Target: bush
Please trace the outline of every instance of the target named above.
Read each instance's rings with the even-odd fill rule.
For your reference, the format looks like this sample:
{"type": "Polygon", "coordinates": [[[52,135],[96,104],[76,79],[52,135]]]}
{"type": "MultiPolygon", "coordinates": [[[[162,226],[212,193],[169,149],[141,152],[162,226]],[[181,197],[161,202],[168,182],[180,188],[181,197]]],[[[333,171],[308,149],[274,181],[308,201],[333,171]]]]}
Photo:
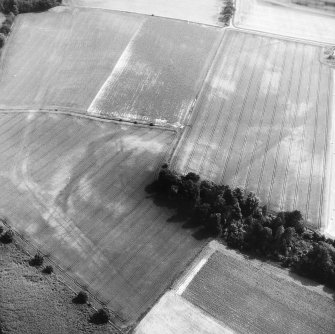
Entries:
{"type": "Polygon", "coordinates": [[[11,230],[7,230],[1,237],[1,242],[7,244],[12,242],[14,238],[14,232],[11,230]]]}
{"type": "Polygon", "coordinates": [[[88,300],[88,296],[87,292],[83,291],[81,291],[76,295],[77,296],[73,298],[73,302],[77,304],[86,304],[88,300]]]}
{"type": "Polygon", "coordinates": [[[50,274],[53,273],[53,267],[50,265],[49,265],[45,267],[42,272],[46,274],[50,274]]]}
{"type": "MultiPolygon", "coordinates": [[[[8,35],[10,32],[11,31],[11,27],[5,24],[3,24],[0,29],[0,33],[4,35],[8,35]]],[[[2,47],[4,43],[4,40],[3,43],[1,46],[2,47]]]]}
{"type": "Polygon", "coordinates": [[[36,254],[29,262],[30,265],[33,266],[41,266],[43,263],[44,259],[42,255],[38,254],[36,254]]]}
{"type": "Polygon", "coordinates": [[[95,324],[106,324],[109,320],[110,317],[109,312],[106,308],[102,308],[97,311],[91,316],[90,321],[91,322],[95,324]]]}
{"type": "Polygon", "coordinates": [[[4,46],[6,39],[5,35],[1,32],[1,28],[0,30],[0,48],[2,48],[4,46]]]}
{"type": "Polygon", "coordinates": [[[0,235],[3,233],[4,229],[4,228],[1,224],[0,226],[0,235]]]}

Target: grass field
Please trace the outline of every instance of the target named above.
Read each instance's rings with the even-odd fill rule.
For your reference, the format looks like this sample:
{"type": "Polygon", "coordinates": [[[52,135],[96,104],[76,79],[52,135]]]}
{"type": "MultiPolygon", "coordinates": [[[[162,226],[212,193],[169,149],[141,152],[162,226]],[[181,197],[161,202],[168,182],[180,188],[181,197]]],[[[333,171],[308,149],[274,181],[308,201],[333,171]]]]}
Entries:
{"type": "Polygon", "coordinates": [[[245,187],[257,193],[263,203],[268,203],[273,210],[298,208],[315,227],[320,227],[323,216],[323,198],[325,183],[327,150],[329,138],[328,132],[331,89],[331,69],[319,62],[321,48],[272,38],[233,31],[227,31],[216,61],[205,83],[195,108],[194,114],[172,159],[172,167],[183,173],[193,171],[216,182],[245,187]]]}
{"type": "Polygon", "coordinates": [[[335,16],[324,15],[278,5],[262,0],[236,0],[236,11],[234,19],[234,24],[240,28],[256,30],[276,34],[297,38],[310,40],[322,43],[335,43],[335,16]]]}
{"type": "Polygon", "coordinates": [[[165,0],[64,0],[63,3],[71,6],[95,7],[130,12],[134,12],[143,14],[154,15],[172,18],[213,25],[219,25],[219,14],[222,4],[222,0],[198,0],[194,1],[186,0],[181,1],[177,0],[163,1],[165,0]]]}
{"type": "Polygon", "coordinates": [[[151,182],[158,167],[162,162],[175,136],[174,131],[164,131],[152,128],[92,121],[82,118],[34,113],[24,114],[11,112],[0,116],[0,141],[1,145],[0,164],[0,213],[10,217],[13,226],[44,252],[51,255],[69,274],[83,283],[128,323],[135,320],[150,307],[201,248],[202,243],[191,236],[193,230],[181,229],[179,224],[165,222],[173,213],[155,205],[145,192],[144,187],[151,182]]]}
{"type": "Polygon", "coordinates": [[[0,79],[0,107],[5,108],[69,108],[73,111],[85,112],[88,107],[109,75],[134,34],[140,27],[145,19],[137,15],[114,13],[101,10],[71,9],[64,7],[58,7],[48,12],[33,14],[22,14],[16,19],[14,28],[9,39],[1,66],[0,79]]]}
{"type": "Polygon", "coordinates": [[[168,20],[153,18],[146,21],[134,40],[130,43],[107,80],[88,109],[88,114],[101,115],[107,117],[129,119],[179,126],[190,109],[200,88],[201,84],[222,36],[219,30],[211,27],[203,27],[193,24],[187,24],[173,20],[168,20]]]}
{"type": "Polygon", "coordinates": [[[30,258],[18,244],[11,244],[5,245],[0,243],[0,265],[1,269],[0,282],[1,289],[0,308],[0,332],[4,334],[46,334],[94,334],[116,334],[111,325],[94,325],[88,322],[89,317],[94,311],[86,305],[77,305],[72,302],[72,299],[75,295],[62,281],[57,274],[47,275],[42,273],[42,268],[37,269],[28,265],[30,258]]]}
{"type": "Polygon", "coordinates": [[[324,291],[312,281],[305,280],[299,281],[300,277],[293,276],[281,268],[255,260],[246,259],[241,255],[222,246],[220,250],[215,252],[209,259],[188,286],[182,297],[220,321],[230,329],[232,333],[272,333],[310,334],[318,333],[329,334],[334,333],[335,328],[334,311],[335,313],[334,297],[332,293],[324,291]]]}

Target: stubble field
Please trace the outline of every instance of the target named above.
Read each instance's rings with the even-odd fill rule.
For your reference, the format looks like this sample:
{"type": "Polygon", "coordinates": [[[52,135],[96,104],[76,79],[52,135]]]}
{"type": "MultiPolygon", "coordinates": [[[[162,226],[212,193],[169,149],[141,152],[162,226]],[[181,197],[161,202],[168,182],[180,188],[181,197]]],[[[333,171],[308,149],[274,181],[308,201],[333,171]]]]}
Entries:
{"type": "Polygon", "coordinates": [[[321,64],[319,60],[322,49],[314,46],[228,30],[225,35],[221,49],[201,92],[192,118],[172,159],[172,166],[184,174],[190,171],[198,172],[202,177],[221,183],[244,187],[257,193],[263,203],[268,204],[273,210],[300,209],[314,227],[319,227],[324,214],[323,210],[325,179],[327,174],[326,163],[330,121],[329,117],[332,75],[330,68],[321,64]]]}
{"type": "Polygon", "coordinates": [[[89,114],[107,117],[136,120],[158,124],[166,124],[174,126],[181,126],[186,114],[191,108],[222,36],[220,30],[210,27],[202,27],[198,25],[170,20],[152,18],[146,21],[132,42],[128,46],[109,77],[98,93],[88,110],[89,114]]]}
{"type": "Polygon", "coordinates": [[[18,16],[6,47],[1,66],[0,85],[0,108],[71,108],[71,111],[85,112],[91,102],[111,72],[133,35],[141,25],[144,19],[139,16],[114,13],[100,10],[70,9],[63,7],[58,7],[49,12],[34,14],[25,14],[18,16]]]}
{"type": "Polygon", "coordinates": [[[246,333],[250,334],[263,333],[279,333],[306,334],[319,333],[328,334],[333,333],[335,328],[334,311],[334,301],[331,293],[323,291],[311,281],[305,280],[301,282],[283,269],[255,260],[246,259],[240,254],[221,246],[221,250],[214,253],[187,287],[182,297],[220,321],[229,328],[232,333],[246,333]]]}
{"type": "Polygon", "coordinates": [[[295,38],[311,40],[320,43],[335,43],[335,16],[324,15],[278,5],[262,0],[236,0],[236,7],[237,9],[234,18],[234,24],[238,27],[244,29],[249,29],[271,33],[295,38]]]}
{"type": "Polygon", "coordinates": [[[44,252],[51,255],[68,274],[89,287],[91,291],[122,317],[128,323],[134,321],[152,305],[201,248],[202,243],[191,236],[192,230],[181,230],[179,224],[165,222],[172,215],[169,210],[157,207],[144,191],[145,186],[151,182],[175,137],[175,132],[136,126],[129,126],[40,113],[18,114],[9,113],[0,116],[0,141],[1,145],[0,164],[0,214],[10,217],[12,226],[23,234],[44,252]]]}

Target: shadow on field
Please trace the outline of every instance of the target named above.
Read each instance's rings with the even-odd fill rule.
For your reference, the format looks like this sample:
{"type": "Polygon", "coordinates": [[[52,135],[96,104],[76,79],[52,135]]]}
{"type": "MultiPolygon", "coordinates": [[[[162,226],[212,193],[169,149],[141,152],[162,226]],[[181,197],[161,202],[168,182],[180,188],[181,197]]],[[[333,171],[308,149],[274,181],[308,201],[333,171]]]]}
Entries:
{"type": "Polygon", "coordinates": [[[172,210],[175,212],[166,221],[171,224],[181,224],[181,228],[184,229],[194,230],[191,235],[197,240],[201,241],[212,238],[213,236],[203,225],[198,222],[194,219],[190,218],[190,209],[186,207],[181,207],[177,201],[171,199],[165,195],[158,189],[158,185],[157,181],[155,181],[147,186],[146,186],[145,190],[148,195],[147,198],[151,198],[156,206],[160,207],[164,207],[172,210]]]}

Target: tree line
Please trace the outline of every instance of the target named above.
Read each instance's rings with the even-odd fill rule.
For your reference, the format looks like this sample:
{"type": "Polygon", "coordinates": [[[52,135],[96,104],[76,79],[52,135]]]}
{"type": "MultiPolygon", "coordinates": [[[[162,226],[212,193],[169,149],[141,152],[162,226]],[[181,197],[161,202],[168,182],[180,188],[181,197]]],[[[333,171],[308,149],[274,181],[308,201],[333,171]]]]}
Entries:
{"type": "Polygon", "coordinates": [[[301,212],[297,210],[274,213],[269,212],[266,206],[262,206],[259,199],[254,193],[239,187],[233,189],[227,185],[219,185],[207,180],[202,180],[195,172],[184,175],[179,174],[169,169],[167,165],[163,165],[156,180],[145,189],[154,196],[156,202],[174,209],[179,219],[185,222],[191,227],[200,227],[206,236],[224,240],[229,247],[260,257],[280,262],[282,266],[289,267],[294,271],[335,289],[335,241],[307,228],[301,212]]]}
{"type": "Polygon", "coordinates": [[[224,0],[224,5],[220,13],[220,21],[223,22],[227,27],[229,24],[231,19],[235,12],[235,8],[233,0],[224,0]]]}

